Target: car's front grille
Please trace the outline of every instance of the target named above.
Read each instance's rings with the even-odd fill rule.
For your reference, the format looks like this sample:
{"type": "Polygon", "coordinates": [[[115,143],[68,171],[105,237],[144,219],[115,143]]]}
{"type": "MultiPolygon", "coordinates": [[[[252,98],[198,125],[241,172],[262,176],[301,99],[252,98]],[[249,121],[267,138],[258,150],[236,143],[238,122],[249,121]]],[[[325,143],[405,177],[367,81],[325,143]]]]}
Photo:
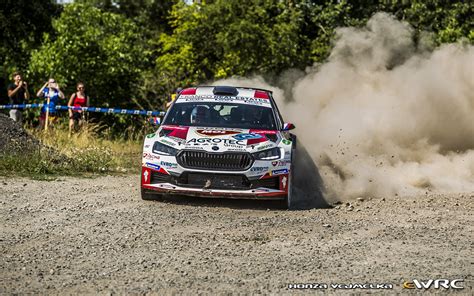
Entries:
{"type": "Polygon", "coordinates": [[[177,156],[177,161],[182,167],[196,169],[216,170],[233,171],[240,171],[247,170],[253,164],[253,159],[249,153],[211,153],[199,151],[181,151],[177,156]]]}

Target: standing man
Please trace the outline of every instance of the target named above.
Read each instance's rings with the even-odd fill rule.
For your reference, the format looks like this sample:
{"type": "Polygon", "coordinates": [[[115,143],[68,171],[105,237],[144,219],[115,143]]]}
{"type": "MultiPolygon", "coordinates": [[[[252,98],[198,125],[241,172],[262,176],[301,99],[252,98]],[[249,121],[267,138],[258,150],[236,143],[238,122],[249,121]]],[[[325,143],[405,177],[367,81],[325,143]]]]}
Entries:
{"type": "MultiPolygon", "coordinates": [[[[30,98],[30,94],[29,94],[26,81],[23,80],[20,72],[14,72],[12,76],[14,82],[8,86],[8,95],[11,104],[24,104],[26,100],[30,98]]],[[[22,122],[22,114],[20,110],[16,109],[11,109],[9,113],[11,119],[17,122],[22,122]]]]}
{"type": "Polygon", "coordinates": [[[40,129],[47,128],[49,122],[55,123],[58,118],[56,115],[57,113],[55,107],[59,100],[65,98],[64,94],[60,89],[59,85],[54,78],[50,78],[37,93],[37,97],[41,98],[45,98],[45,103],[41,110],[40,119],[40,129]]]}

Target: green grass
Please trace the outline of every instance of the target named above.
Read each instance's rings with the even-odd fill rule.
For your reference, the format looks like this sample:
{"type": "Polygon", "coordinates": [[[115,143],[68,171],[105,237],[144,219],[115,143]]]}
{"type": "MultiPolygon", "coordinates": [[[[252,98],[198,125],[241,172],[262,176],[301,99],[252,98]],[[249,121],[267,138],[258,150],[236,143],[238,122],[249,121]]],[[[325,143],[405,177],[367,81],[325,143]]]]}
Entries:
{"type": "Polygon", "coordinates": [[[41,148],[29,153],[20,153],[0,154],[0,176],[26,176],[38,179],[47,179],[62,175],[81,176],[88,177],[103,174],[115,174],[138,173],[141,161],[142,135],[137,135],[131,139],[109,139],[98,135],[97,131],[100,127],[91,125],[79,132],[70,136],[67,130],[59,128],[45,132],[32,129],[27,131],[41,141],[47,148],[41,148]]]}

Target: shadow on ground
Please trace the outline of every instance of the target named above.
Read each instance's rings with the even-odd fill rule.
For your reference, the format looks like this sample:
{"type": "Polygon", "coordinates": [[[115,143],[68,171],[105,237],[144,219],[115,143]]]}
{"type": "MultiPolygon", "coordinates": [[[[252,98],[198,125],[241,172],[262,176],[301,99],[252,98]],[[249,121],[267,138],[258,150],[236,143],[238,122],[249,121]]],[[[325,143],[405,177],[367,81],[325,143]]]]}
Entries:
{"type": "Polygon", "coordinates": [[[293,167],[294,205],[293,210],[303,210],[317,208],[330,208],[331,206],[325,198],[324,191],[324,184],[318,169],[316,165],[307,150],[301,142],[298,142],[295,156],[293,160],[293,167]]]}

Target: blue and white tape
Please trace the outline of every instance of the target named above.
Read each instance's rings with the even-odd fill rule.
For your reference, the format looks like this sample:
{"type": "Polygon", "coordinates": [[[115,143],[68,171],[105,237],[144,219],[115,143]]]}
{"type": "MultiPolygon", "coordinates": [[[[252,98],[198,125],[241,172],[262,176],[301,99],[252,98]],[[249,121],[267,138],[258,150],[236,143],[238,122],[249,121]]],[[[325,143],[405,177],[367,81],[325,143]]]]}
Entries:
{"type": "MultiPolygon", "coordinates": [[[[88,112],[108,113],[119,114],[139,115],[158,116],[164,116],[166,112],[162,111],[136,110],[123,109],[113,108],[89,107],[81,107],[67,106],[57,105],[53,107],[49,107],[49,111],[56,110],[66,110],[70,109],[75,110],[80,110],[88,112]]],[[[0,105],[0,109],[18,109],[37,108],[41,108],[46,104],[9,104],[7,105],[0,105]]]]}

